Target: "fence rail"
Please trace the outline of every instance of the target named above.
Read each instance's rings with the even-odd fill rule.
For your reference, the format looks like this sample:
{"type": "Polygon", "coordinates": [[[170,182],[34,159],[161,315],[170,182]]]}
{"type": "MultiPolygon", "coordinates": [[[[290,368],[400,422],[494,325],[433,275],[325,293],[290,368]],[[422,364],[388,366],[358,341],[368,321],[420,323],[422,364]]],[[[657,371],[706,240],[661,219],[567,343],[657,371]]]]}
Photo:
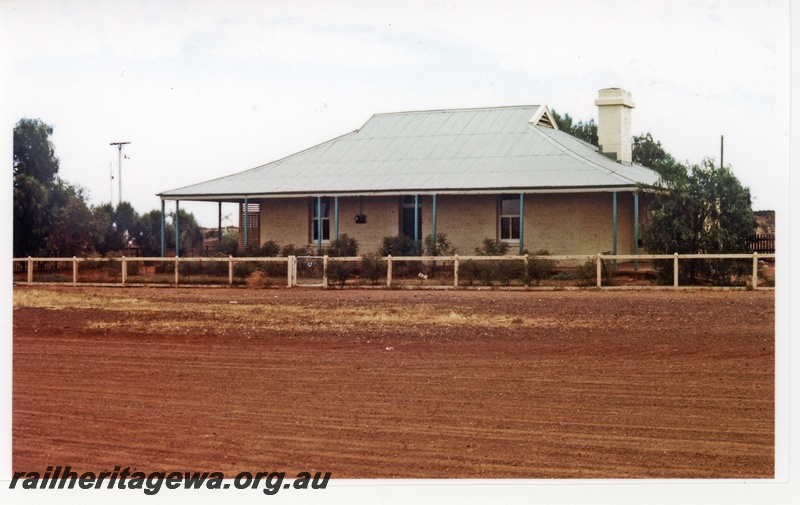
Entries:
{"type": "MultiPolygon", "coordinates": [[[[739,262],[736,276],[730,276],[728,287],[755,289],[772,289],[774,281],[765,271],[766,261],[774,261],[775,254],[718,254],[596,255],[452,256],[406,256],[316,257],[319,265],[313,273],[305,273],[306,256],[299,265],[297,257],[246,257],[194,258],[171,257],[67,258],[57,257],[35,258],[13,258],[15,284],[48,284],[142,286],[146,285],[167,286],[237,286],[260,287],[333,286],[445,288],[493,287],[560,289],[585,287],[616,288],[621,286],[620,278],[642,280],[626,286],[640,288],[684,288],[689,286],[680,284],[681,262],[714,261],[739,262]],[[655,263],[672,270],[672,284],[653,285],[654,272],[648,262],[655,263]],[[307,282],[306,275],[316,277],[312,283],[307,282]]],[[[691,288],[703,287],[692,283],[691,288]]]]}

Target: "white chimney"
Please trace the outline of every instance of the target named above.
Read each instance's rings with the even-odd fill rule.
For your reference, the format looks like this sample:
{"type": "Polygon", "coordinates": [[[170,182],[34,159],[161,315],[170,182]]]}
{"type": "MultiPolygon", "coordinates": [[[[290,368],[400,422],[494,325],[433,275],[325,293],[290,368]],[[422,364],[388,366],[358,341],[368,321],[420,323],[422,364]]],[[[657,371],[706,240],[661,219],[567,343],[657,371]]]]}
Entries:
{"type": "Polygon", "coordinates": [[[595,103],[599,108],[598,129],[598,141],[601,152],[615,159],[622,164],[630,165],[632,161],[631,116],[631,110],[636,105],[632,102],[630,93],[620,88],[607,88],[599,90],[599,96],[595,103]]]}

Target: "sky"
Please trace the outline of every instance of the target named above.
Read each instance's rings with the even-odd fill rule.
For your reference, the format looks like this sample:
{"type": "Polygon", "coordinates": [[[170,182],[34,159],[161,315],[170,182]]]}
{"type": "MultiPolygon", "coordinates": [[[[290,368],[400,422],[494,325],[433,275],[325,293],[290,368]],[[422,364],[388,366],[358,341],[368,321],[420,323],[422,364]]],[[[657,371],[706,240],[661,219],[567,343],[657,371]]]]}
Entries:
{"type": "MultiPolygon", "coordinates": [[[[621,87],[631,92],[634,102],[632,134],[650,132],[677,160],[697,163],[707,156],[719,160],[721,138],[724,134],[724,162],[752,193],[754,210],[779,209],[788,167],[788,75],[788,0],[660,1],[497,1],[429,2],[412,1],[175,1],[0,0],[2,119],[8,133],[20,118],[39,118],[54,128],[53,138],[62,178],[87,190],[92,204],[119,201],[118,148],[109,144],[124,141],[121,195],[141,213],[161,207],[157,193],[254,168],[359,128],[375,113],[467,107],[543,104],[582,121],[598,118],[594,101],[600,88],[621,87]]],[[[217,204],[184,202],[181,207],[193,212],[204,226],[217,226],[217,204]]],[[[236,220],[235,204],[222,210],[232,221],[236,220]]]]}

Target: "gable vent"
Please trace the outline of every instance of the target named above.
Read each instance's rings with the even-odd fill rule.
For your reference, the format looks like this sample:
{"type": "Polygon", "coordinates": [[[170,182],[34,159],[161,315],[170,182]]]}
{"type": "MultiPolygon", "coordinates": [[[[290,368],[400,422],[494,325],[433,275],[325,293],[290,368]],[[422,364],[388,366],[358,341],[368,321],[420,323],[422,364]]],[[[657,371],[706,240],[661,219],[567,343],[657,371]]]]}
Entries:
{"type": "Polygon", "coordinates": [[[558,130],[558,127],[549,109],[546,105],[541,105],[529,122],[529,123],[536,126],[541,126],[548,127],[553,129],[558,130]]]}

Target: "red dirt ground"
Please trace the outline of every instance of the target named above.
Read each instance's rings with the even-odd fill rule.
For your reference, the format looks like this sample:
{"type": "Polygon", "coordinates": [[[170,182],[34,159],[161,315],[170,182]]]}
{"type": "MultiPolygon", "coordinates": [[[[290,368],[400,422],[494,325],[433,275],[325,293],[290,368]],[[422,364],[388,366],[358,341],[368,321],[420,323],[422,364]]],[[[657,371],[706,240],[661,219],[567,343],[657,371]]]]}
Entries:
{"type": "Polygon", "coordinates": [[[641,292],[359,291],[56,287],[38,288],[14,287],[13,471],[43,471],[47,466],[70,465],[77,471],[99,471],[128,466],[134,471],[222,470],[230,478],[240,471],[330,471],[335,478],[773,478],[774,457],[774,292],[750,291],[641,292]]]}

